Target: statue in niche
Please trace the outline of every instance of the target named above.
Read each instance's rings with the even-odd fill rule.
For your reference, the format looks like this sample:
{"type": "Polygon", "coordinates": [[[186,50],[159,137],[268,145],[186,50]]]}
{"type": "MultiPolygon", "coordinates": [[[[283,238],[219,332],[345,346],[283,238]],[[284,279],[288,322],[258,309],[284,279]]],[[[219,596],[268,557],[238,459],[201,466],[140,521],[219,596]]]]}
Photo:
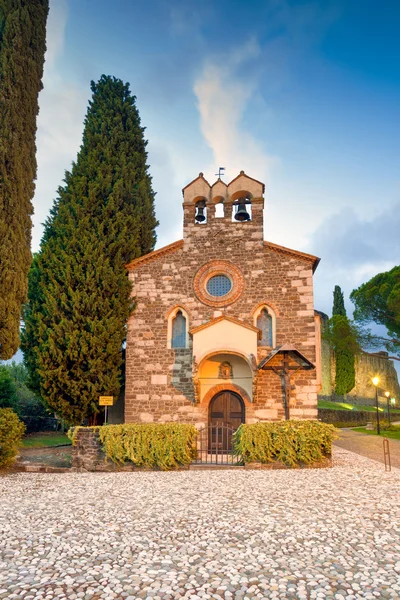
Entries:
{"type": "Polygon", "coordinates": [[[219,373],[218,377],[222,379],[228,379],[233,378],[233,372],[232,365],[228,362],[224,362],[219,365],[219,373]]]}

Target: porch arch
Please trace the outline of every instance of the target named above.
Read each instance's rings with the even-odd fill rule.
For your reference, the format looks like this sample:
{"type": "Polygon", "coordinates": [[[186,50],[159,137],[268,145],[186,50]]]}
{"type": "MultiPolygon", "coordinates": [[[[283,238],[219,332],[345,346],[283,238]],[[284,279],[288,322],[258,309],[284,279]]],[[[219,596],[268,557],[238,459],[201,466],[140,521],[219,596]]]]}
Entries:
{"type": "Polygon", "coordinates": [[[205,406],[208,406],[211,400],[219,393],[225,391],[229,391],[233,392],[241,397],[246,407],[252,405],[251,399],[249,395],[243,387],[233,383],[227,382],[225,383],[217,384],[207,391],[200,403],[205,406]]]}

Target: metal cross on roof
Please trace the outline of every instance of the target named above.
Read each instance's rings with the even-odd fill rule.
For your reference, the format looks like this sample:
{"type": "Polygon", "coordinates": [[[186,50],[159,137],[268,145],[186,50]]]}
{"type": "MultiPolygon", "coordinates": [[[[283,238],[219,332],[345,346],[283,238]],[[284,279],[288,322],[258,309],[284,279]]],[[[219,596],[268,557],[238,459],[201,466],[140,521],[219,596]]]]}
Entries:
{"type": "Polygon", "coordinates": [[[225,167],[219,167],[219,171],[218,174],[215,174],[220,180],[221,176],[224,176],[225,167]]]}

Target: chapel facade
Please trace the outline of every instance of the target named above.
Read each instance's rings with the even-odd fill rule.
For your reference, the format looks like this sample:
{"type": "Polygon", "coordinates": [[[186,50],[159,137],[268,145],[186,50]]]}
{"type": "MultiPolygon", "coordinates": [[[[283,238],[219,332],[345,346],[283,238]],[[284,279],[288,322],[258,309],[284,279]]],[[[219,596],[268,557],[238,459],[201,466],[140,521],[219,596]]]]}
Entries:
{"type": "Polygon", "coordinates": [[[317,410],[319,339],[314,318],[313,273],[319,262],[318,257],[264,241],[263,221],[265,185],[242,172],[228,184],[219,179],[211,186],[201,174],[183,189],[183,239],[132,261],[127,267],[133,286],[134,311],[128,322],[126,359],[125,422],[178,422],[193,423],[199,428],[218,422],[228,424],[235,429],[242,423],[281,420],[285,418],[316,419],[317,410]]]}

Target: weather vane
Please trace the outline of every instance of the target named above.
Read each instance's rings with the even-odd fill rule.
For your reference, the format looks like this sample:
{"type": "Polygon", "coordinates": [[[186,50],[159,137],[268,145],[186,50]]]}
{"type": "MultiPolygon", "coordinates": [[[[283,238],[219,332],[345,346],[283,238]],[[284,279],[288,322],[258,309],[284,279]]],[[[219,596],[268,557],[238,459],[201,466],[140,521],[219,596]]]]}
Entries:
{"type": "Polygon", "coordinates": [[[215,174],[219,179],[224,175],[225,167],[219,167],[219,171],[218,174],[215,174]]]}

